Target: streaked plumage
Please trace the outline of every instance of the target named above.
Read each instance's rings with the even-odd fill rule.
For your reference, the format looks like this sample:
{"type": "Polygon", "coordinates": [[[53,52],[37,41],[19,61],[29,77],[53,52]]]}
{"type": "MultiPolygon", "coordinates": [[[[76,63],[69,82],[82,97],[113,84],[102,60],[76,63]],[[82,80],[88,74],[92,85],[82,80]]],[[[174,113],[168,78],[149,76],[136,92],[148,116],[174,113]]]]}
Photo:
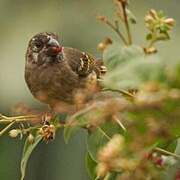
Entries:
{"type": "Polygon", "coordinates": [[[101,60],[97,60],[89,54],[82,52],[76,49],[61,46],[58,41],[58,38],[54,33],[40,33],[36,35],[30,40],[27,51],[26,56],[25,75],[25,79],[28,86],[30,90],[34,97],[43,102],[52,106],[58,102],[73,104],[74,95],[79,88],[86,88],[86,81],[91,74],[95,74],[97,79],[102,77],[101,76],[106,70],[101,60]]]}

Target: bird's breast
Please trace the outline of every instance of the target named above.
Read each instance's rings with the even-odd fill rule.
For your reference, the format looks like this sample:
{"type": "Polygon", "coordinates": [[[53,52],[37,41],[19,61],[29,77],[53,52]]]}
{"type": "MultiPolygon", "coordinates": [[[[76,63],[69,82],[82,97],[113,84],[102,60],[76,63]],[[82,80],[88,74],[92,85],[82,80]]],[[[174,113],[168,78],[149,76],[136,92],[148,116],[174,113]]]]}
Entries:
{"type": "Polygon", "coordinates": [[[72,99],[73,94],[74,90],[78,88],[79,80],[79,79],[78,75],[71,70],[67,65],[60,63],[58,64],[52,64],[48,66],[44,67],[45,66],[40,66],[33,69],[26,69],[25,76],[26,81],[31,92],[39,101],[44,102],[48,104],[52,101],[57,100],[68,101],[69,103],[72,99]]]}

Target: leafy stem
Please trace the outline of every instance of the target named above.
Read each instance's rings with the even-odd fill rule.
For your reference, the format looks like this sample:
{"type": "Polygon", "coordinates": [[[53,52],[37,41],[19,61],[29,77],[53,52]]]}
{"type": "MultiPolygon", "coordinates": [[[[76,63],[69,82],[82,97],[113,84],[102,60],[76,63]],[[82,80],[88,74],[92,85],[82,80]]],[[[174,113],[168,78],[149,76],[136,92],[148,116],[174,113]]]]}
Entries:
{"type": "Polygon", "coordinates": [[[126,3],[122,3],[123,14],[124,18],[124,22],[126,29],[128,37],[128,44],[131,45],[132,43],[132,38],[130,30],[130,26],[129,25],[127,13],[126,8],[126,3]]]}
{"type": "Polygon", "coordinates": [[[118,21],[114,21],[114,24],[108,20],[105,16],[98,16],[97,19],[103,22],[116,32],[117,34],[126,46],[127,44],[128,46],[128,43],[125,38],[123,34],[121,32],[119,28],[119,26],[118,21]]]}
{"type": "Polygon", "coordinates": [[[38,117],[38,115],[34,115],[20,116],[9,117],[2,115],[0,115],[0,124],[5,124],[13,122],[19,123],[23,122],[34,121],[32,120],[38,117]]]}

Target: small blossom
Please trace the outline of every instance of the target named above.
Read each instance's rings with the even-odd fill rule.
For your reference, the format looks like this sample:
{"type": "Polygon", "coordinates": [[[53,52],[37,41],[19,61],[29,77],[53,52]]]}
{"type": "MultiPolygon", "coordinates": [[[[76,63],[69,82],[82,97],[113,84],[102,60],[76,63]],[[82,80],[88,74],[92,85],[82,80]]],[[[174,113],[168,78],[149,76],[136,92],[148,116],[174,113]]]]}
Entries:
{"type": "Polygon", "coordinates": [[[149,11],[149,14],[155,19],[159,18],[158,17],[158,15],[156,11],[157,10],[152,9],[149,11]]]}
{"type": "Polygon", "coordinates": [[[32,143],[34,142],[34,136],[31,134],[29,134],[27,138],[29,143],[33,144],[32,143]]]}
{"type": "Polygon", "coordinates": [[[149,15],[145,16],[145,19],[144,19],[146,23],[152,23],[153,21],[153,17],[149,15]]]}
{"type": "Polygon", "coordinates": [[[145,55],[146,54],[154,54],[158,52],[156,48],[155,47],[152,47],[148,48],[144,48],[145,55]]]}
{"type": "Polygon", "coordinates": [[[14,129],[10,131],[9,132],[9,136],[13,138],[16,138],[19,134],[19,130],[15,129],[14,129]]]}
{"type": "Polygon", "coordinates": [[[107,164],[105,163],[99,163],[96,168],[97,176],[100,177],[105,177],[109,170],[109,168],[107,164]]]}
{"type": "Polygon", "coordinates": [[[49,141],[54,139],[55,137],[55,126],[51,124],[52,125],[44,125],[41,129],[40,127],[39,134],[43,135],[42,136],[44,141],[48,143],[49,141]]]}
{"type": "Polygon", "coordinates": [[[127,5],[128,4],[128,0],[116,0],[119,2],[123,4],[123,5],[127,5]]]}
{"type": "Polygon", "coordinates": [[[97,49],[98,50],[102,52],[111,44],[112,44],[112,40],[110,38],[106,38],[104,41],[98,44],[97,49]]]}
{"type": "Polygon", "coordinates": [[[100,16],[95,17],[99,20],[102,21],[106,21],[108,19],[104,16],[98,15],[100,16]]]}
{"type": "Polygon", "coordinates": [[[175,20],[172,18],[168,18],[164,20],[164,24],[165,23],[170,26],[174,26],[175,24],[175,20]]]}
{"type": "Polygon", "coordinates": [[[106,45],[102,42],[98,44],[97,49],[102,52],[106,49],[106,45]]]}
{"type": "Polygon", "coordinates": [[[98,154],[98,159],[101,161],[108,162],[110,160],[119,156],[121,151],[124,149],[124,137],[120,135],[114,135],[112,139],[107,143],[107,145],[100,150],[98,154]]]}
{"type": "Polygon", "coordinates": [[[126,171],[133,171],[137,168],[138,164],[138,161],[131,159],[123,158],[119,158],[121,159],[117,159],[114,163],[114,166],[119,169],[122,169],[126,171]]]}

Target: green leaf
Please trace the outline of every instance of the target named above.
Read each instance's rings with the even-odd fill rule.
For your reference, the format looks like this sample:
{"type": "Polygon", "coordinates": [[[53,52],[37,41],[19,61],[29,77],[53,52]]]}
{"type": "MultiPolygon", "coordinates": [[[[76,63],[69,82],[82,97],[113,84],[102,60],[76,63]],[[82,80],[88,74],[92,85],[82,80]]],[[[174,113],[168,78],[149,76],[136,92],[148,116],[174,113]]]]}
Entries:
{"type": "Polygon", "coordinates": [[[40,136],[36,136],[34,140],[34,143],[30,143],[29,144],[28,139],[26,139],[23,151],[21,162],[21,180],[24,180],[25,175],[26,171],[26,167],[31,154],[35,148],[42,139],[42,137],[40,136]]]}
{"type": "Polygon", "coordinates": [[[177,140],[173,140],[175,141],[171,142],[167,148],[167,151],[174,152],[176,150],[177,144],[177,140]]]}
{"type": "Polygon", "coordinates": [[[102,147],[107,143],[109,139],[105,136],[106,135],[102,133],[99,128],[96,131],[89,135],[88,139],[87,140],[87,148],[89,153],[95,162],[97,158],[97,156],[96,156],[98,151],[100,147],[102,147]]]}
{"type": "Polygon", "coordinates": [[[86,166],[88,174],[92,180],[94,180],[96,178],[96,174],[95,169],[96,171],[97,162],[93,160],[89,153],[86,154],[86,160],[85,158],[86,162],[86,166]]]}
{"type": "Polygon", "coordinates": [[[169,29],[168,25],[162,25],[164,26],[160,26],[160,32],[163,33],[167,33],[167,32],[169,29]]]}
{"type": "Polygon", "coordinates": [[[80,114],[80,113],[77,115],[73,115],[73,117],[71,117],[69,118],[71,122],[71,118],[72,118],[72,126],[70,122],[69,125],[67,126],[65,126],[64,131],[64,138],[66,145],[69,142],[70,138],[78,132],[81,128],[82,127],[83,127],[88,124],[88,119],[89,118],[85,117],[88,113],[88,111],[86,115],[86,113],[84,114],[85,113],[80,114]]]}
{"type": "Polygon", "coordinates": [[[129,47],[125,47],[120,45],[119,43],[115,42],[112,45],[108,46],[108,48],[104,51],[103,55],[103,59],[105,64],[108,68],[108,72],[112,71],[113,70],[118,66],[122,64],[126,64],[126,63],[134,58],[136,58],[140,56],[144,55],[143,49],[138,46],[133,45],[129,47]]]}
{"type": "Polygon", "coordinates": [[[115,44],[107,48],[107,49],[104,53],[104,60],[108,70],[108,72],[105,76],[103,82],[105,87],[113,89],[120,89],[124,88],[125,89],[134,88],[138,88],[143,82],[150,81],[158,81],[163,83],[166,77],[165,76],[165,64],[157,55],[145,56],[142,50],[139,46],[133,46],[121,48],[119,45],[115,44]]]}
{"type": "Polygon", "coordinates": [[[124,133],[122,129],[116,124],[112,123],[105,123],[105,124],[100,127],[99,127],[92,132],[87,138],[87,149],[93,160],[96,161],[97,157],[96,155],[97,155],[98,150],[106,144],[114,134],[120,133],[124,133]]]}
{"type": "Polygon", "coordinates": [[[78,126],[70,127],[68,126],[64,128],[64,138],[66,145],[68,143],[71,137],[77,133],[80,129],[80,127],[78,126]]]}
{"type": "Polygon", "coordinates": [[[94,115],[97,116],[96,107],[92,106],[89,106],[85,108],[69,117],[69,124],[68,122],[66,127],[65,125],[64,132],[64,139],[67,144],[69,140],[69,139],[79,131],[81,127],[84,127],[89,124],[89,122],[94,115]]]}

